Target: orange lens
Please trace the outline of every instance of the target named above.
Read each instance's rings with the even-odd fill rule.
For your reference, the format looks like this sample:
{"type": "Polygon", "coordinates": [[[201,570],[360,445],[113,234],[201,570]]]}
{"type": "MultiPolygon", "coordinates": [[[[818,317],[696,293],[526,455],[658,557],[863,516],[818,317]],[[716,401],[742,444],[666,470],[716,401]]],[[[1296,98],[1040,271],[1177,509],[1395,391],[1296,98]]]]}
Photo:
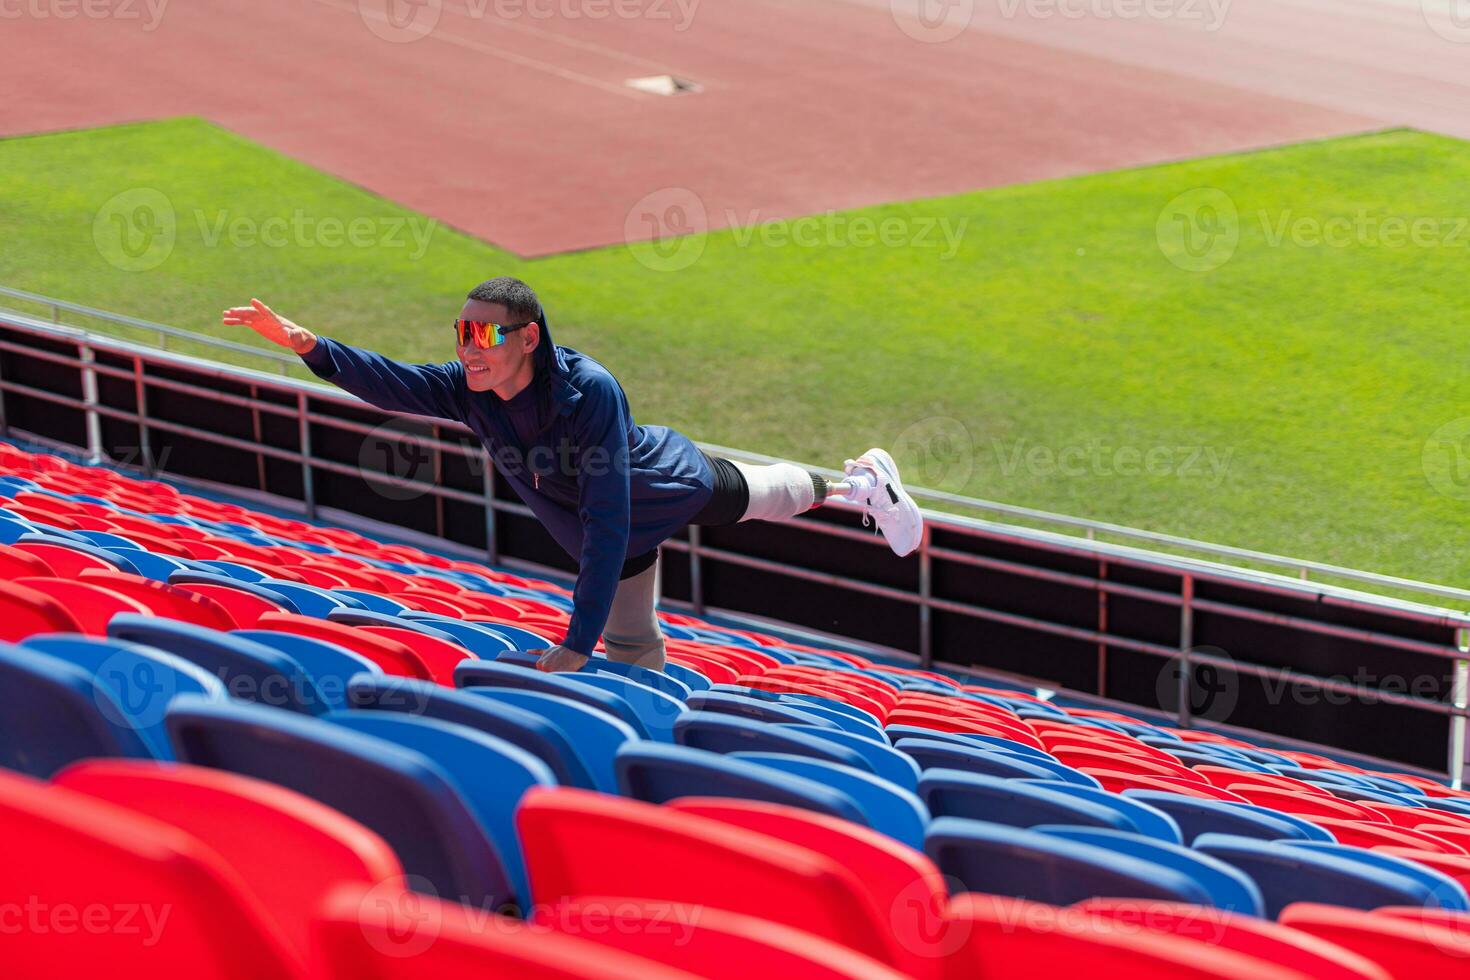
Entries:
{"type": "Polygon", "coordinates": [[[472,340],[474,345],[482,349],[499,345],[503,339],[496,324],[480,321],[474,321],[461,319],[456,321],[456,327],[457,339],[460,346],[469,346],[472,340]]]}

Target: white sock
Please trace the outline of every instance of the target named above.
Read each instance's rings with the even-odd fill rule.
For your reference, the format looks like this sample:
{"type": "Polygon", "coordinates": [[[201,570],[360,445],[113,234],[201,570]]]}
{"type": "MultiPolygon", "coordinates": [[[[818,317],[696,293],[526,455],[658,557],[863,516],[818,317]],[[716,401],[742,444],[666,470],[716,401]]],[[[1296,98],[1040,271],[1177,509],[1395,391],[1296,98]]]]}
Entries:
{"type": "Polygon", "coordinates": [[[785,463],[766,465],[749,464],[731,460],[745,479],[749,493],[749,501],[740,522],[755,520],[778,521],[788,520],[811,509],[817,502],[813,475],[800,467],[785,463]]]}

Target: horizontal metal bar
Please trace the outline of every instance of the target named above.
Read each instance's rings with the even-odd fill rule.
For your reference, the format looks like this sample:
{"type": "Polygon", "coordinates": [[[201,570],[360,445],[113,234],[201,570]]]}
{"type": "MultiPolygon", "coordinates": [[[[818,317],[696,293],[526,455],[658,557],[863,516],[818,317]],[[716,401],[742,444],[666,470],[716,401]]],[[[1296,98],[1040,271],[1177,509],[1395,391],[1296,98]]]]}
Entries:
{"type": "Polygon", "coordinates": [[[1452,659],[1463,657],[1463,653],[1452,644],[1442,645],[1395,636],[1375,631],[1324,623],[1284,614],[1253,609],[1233,604],[1195,598],[1193,603],[1197,609],[1274,625],[1282,626],[1334,637],[1452,659]]]}

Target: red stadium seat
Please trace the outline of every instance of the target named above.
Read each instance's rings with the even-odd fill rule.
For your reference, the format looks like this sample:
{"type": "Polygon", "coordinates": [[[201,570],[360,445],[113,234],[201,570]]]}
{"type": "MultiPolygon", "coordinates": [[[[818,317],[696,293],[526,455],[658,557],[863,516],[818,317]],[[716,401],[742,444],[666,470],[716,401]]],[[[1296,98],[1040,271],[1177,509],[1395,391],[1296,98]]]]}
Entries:
{"type": "Polygon", "coordinates": [[[1065,764],[1079,769],[1091,767],[1129,774],[1176,778],[1192,783],[1206,783],[1205,779],[1190,769],[1177,763],[1170,763],[1116,751],[1109,747],[1099,748],[1079,748],[1058,743],[1054,740],[1050,743],[1042,740],[1050,752],[1065,764]]]}
{"type": "Polygon", "coordinates": [[[486,910],[380,885],[370,889],[361,885],[341,885],[324,903],[314,923],[321,980],[483,980],[526,977],[542,980],[694,980],[691,974],[590,941],[535,928],[486,910]]]}
{"type": "Polygon", "coordinates": [[[950,961],[950,977],[1005,978],[1009,980],[1051,980],[1060,976],[1091,980],[1303,980],[1314,975],[1238,951],[1175,935],[1144,930],[1079,911],[997,896],[962,893],[951,902],[949,928],[955,950],[950,961]]]}
{"type": "Polygon", "coordinates": [[[243,590],[216,583],[188,583],[177,586],[178,590],[211,599],[224,608],[241,628],[250,629],[255,627],[260,616],[268,612],[287,612],[282,606],[265,598],[243,590]]]}
{"type": "Polygon", "coordinates": [[[71,790],[0,770],[0,838],[11,843],[0,866],[0,892],[40,925],[6,933],[3,956],[5,975],[20,978],[105,976],[114,980],[152,980],[164,976],[250,980],[267,977],[305,978],[304,966],[224,860],[195,837],[158,820],[71,790]]]}
{"type": "Polygon", "coordinates": [[[693,814],[754,831],[828,856],[852,872],[868,894],[874,908],[890,910],[887,921],[894,934],[902,958],[899,966],[911,976],[925,976],[936,971],[946,950],[943,945],[943,921],[949,901],[945,878],[928,857],[878,831],[819,813],[771,803],[733,799],[685,797],[666,804],[666,808],[693,814]]]}
{"type": "Polygon", "coordinates": [[[81,632],[96,636],[105,636],[108,621],[117,613],[153,614],[146,605],[111,589],[81,581],[61,578],[25,577],[16,580],[15,584],[27,587],[52,597],[67,609],[80,627],[81,632]]]}
{"type": "Polygon", "coordinates": [[[1289,792],[1309,793],[1329,797],[1333,796],[1330,791],[1318,785],[1282,776],[1265,773],[1247,772],[1220,766],[1199,765],[1193,770],[1214,785],[1229,788],[1238,785],[1267,789],[1279,789],[1289,792]]]}
{"type": "Polygon", "coordinates": [[[464,659],[477,659],[468,649],[456,643],[410,629],[389,626],[365,625],[357,628],[369,633],[399,642],[408,647],[421,659],[438,683],[450,687],[454,687],[454,667],[464,659]]]}
{"type": "Polygon", "coordinates": [[[1392,976],[1414,979],[1463,976],[1470,971],[1470,930],[1453,928],[1421,920],[1417,921],[1353,909],[1309,903],[1295,903],[1282,910],[1279,920],[1282,924],[1307,932],[1354,951],[1384,967],[1392,976]]]}
{"type": "Polygon", "coordinates": [[[713,683],[733,684],[737,682],[740,676],[739,672],[734,668],[711,659],[691,654],[682,654],[674,652],[667,652],[667,660],[685,666],[702,674],[713,683]]]}
{"type": "Polygon", "coordinates": [[[158,616],[185,621],[208,628],[226,631],[242,627],[225,608],[210,598],[191,594],[169,585],[127,573],[116,571],[87,570],[82,573],[79,579],[82,583],[96,585],[127,596],[141,603],[158,616]]]}
{"type": "Polygon", "coordinates": [[[357,627],[335,623],[312,617],[289,613],[266,613],[258,619],[255,629],[274,630],[313,638],[332,643],[359,654],[378,664],[386,673],[433,681],[433,673],[420,657],[410,648],[397,640],[375,635],[357,627]]]}
{"type": "Polygon", "coordinates": [[[981,734],[1003,737],[1044,751],[1045,747],[1028,728],[1022,728],[1018,726],[951,716],[946,717],[932,712],[899,709],[890,713],[884,721],[890,725],[909,725],[944,732],[981,734]]]}
{"type": "Polygon", "coordinates": [[[54,576],[54,571],[43,558],[31,552],[7,545],[0,545],[0,580],[11,580],[24,576],[54,576]]]}
{"type": "Polygon", "coordinates": [[[1252,803],[1310,819],[1321,816],[1388,824],[1388,817],[1366,806],[1334,797],[1324,797],[1313,794],[1302,794],[1280,789],[1250,788],[1243,787],[1235,791],[1252,803]]]}
{"type": "Polygon", "coordinates": [[[35,542],[19,542],[12,546],[21,551],[31,554],[44,560],[57,577],[74,578],[86,569],[117,570],[117,566],[97,556],[64,545],[37,541],[35,542]]]}
{"type": "Polygon", "coordinates": [[[1421,806],[1402,806],[1365,802],[1362,804],[1384,815],[1393,825],[1413,828],[1425,824],[1433,824],[1459,826],[1470,831],[1470,816],[1438,809],[1431,805],[1421,806]]]}
{"type": "Polygon", "coordinates": [[[842,944],[893,966],[899,958],[888,923],[888,909],[877,910],[854,873],[836,859],[763,834],[651,804],[577,789],[533,789],[524,796],[516,818],[536,904],[614,891],[634,897],[701,905],[769,918],[842,944]]]}
{"type": "Polygon", "coordinates": [[[1392,846],[1378,846],[1373,850],[1386,854],[1407,859],[1441,872],[1453,878],[1470,892],[1470,857],[1392,846]]]}
{"type": "Polygon", "coordinates": [[[357,881],[371,886],[400,877],[404,873],[395,854],[381,837],[340,812],[276,784],[225,771],[181,764],[162,766],[153,763],[116,760],[95,760],[76,763],[54,776],[55,784],[121,806],[189,833],[207,845],[230,865],[303,960],[309,953],[308,929],[313,913],[337,884],[357,881]]]}
{"type": "Polygon", "coordinates": [[[1382,846],[1402,847],[1453,854],[1470,855],[1462,846],[1430,832],[1387,824],[1320,816],[1313,816],[1312,822],[1333,834],[1340,843],[1359,847],[1372,848],[1382,846]]]}
{"type": "Polygon", "coordinates": [[[660,900],[585,896],[538,909],[533,923],[559,932],[586,937],[594,942],[683,970],[708,980],[747,980],[751,977],[799,977],[803,980],[901,980],[908,976],[843,946],[769,920],[727,911],[660,900]]]}
{"type": "Polygon", "coordinates": [[[1101,898],[1079,903],[1075,909],[1155,932],[1164,932],[1242,953],[1295,970],[1320,980],[1391,980],[1388,972],[1368,959],[1313,935],[1288,928],[1264,919],[1214,909],[1176,903],[1101,898]]]}
{"type": "Polygon", "coordinates": [[[1120,793],[1127,789],[1160,790],[1196,798],[1239,803],[1250,802],[1243,797],[1203,781],[1192,782],[1175,778],[1123,772],[1113,769],[1088,766],[1080,770],[1097,779],[1108,792],[1120,793]]]}
{"type": "Polygon", "coordinates": [[[63,603],[45,592],[9,581],[0,581],[0,640],[16,642],[38,633],[59,632],[82,632],[82,626],[63,603]]]}

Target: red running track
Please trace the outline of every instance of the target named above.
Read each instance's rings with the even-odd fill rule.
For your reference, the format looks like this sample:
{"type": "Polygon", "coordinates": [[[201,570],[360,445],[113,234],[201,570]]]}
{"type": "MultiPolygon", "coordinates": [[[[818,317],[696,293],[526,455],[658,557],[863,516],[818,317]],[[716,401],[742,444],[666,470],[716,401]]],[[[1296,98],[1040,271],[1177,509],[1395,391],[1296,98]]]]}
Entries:
{"type": "Polygon", "coordinates": [[[84,0],[0,0],[0,133],[10,135],[193,113],[524,256],[614,244],[667,231],[648,218],[670,203],[691,203],[711,228],[1252,148],[1406,123],[1470,136],[1470,46],[1411,0],[484,0],[87,0],[104,17],[58,17],[84,0]],[[923,41],[925,23],[890,7],[921,2],[969,21],[942,44],[923,41]],[[626,88],[627,78],[664,73],[696,79],[702,93],[667,98],[626,88]],[[428,33],[406,42],[387,19],[389,2],[411,25],[435,22],[428,33]],[[1147,3],[1167,16],[1126,17],[1147,3]]]}

